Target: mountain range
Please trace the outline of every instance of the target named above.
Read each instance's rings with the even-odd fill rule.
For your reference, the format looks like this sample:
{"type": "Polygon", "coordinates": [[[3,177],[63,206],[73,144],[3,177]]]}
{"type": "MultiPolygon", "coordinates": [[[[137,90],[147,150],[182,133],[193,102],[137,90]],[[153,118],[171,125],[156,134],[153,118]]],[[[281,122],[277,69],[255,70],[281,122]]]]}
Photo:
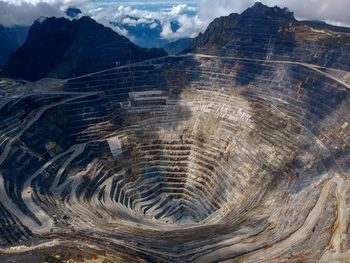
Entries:
{"type": "MultiPolygon", "coordinates": [[[[349,49],[350,29],[330,25],[317,21],[298,21],[288,9],[276,7],[272,8],[257,3],[240,14],[233,14],[215,19],[208,27],[204,33],[200,33],[195,39],[182,39],[164,45],[164,50],[154,48],[148,49],[137,46],[126,38],[88,17],[70,20],[63,18],[49,18],[38,20],[31,26],[25,43],[9,59],[2,72],[3,76],[26,79],[33,81],[44,77],[67,78],[105,69],[113,66],[165,55],[178,53],[185,49],[184,53],[200,53],[212,55],[229,56],[256,59],[281,60],[293,60],[331,67],[348,69],[349,49]]],[[[0,27],[0,32],[3,36],[3,53],[15,50],[26,35],[26,28],[15,28],[10,30],[0,27]],[[21,32],[16,34],[12,32],[21,32]]],[[[160,24],[153,28],[145,31],[132,32],[146,43],[150,38],[157,42],[160,24]]],[[[131,27],[137,31],[139,27],[146,28],[142,23],[135,27],[131,27]]],[[[0,61],[4,64],[7,55],[3,54],[0,61]]],[[[176,30],[175,22],[171,29],[176,30]]],[[[79,11],[73,9],[74,15],[79,11]]],[[[156,42],[149,41],[150,45],[156,42]]]]}
{"type": "Polygon", "coordinates": [[[53,17],[38,20],[31,26],[25,43],[15,53],[10,55],[9,59],[3,70],[2,74],[9,77],[16,78],[22,78],[27,80],[34,81],[44,77],[67,78],[81,75],[113,67],[117,65],[139,61],[150,58],[165,56],[167,53],[162,49],[153,48],[149,49],[138,47],[126,38],[118,34],[111,29],[103,26],[92,19],[88,17],[83,17],[78,20],[70,20],[63,18],[57,18],[53,17]]]}

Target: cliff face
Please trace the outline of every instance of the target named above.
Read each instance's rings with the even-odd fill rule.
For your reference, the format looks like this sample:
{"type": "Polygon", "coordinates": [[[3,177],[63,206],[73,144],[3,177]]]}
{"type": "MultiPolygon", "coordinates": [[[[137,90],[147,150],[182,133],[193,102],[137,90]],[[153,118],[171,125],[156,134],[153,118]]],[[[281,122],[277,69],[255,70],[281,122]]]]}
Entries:
{"type": "Polygon", "coordinates": [[[147,49],[141,48],[135,45],[126,38],[107,28],[88,17],[84,17],[79,20],[75,20],[71,21],[63,18],[48,18],[42,21],[36,21],[30,29],[27,40],[24,45],[17,50],[17,52],[11,55],[4,69],[3,74],[8,77],[21,78],[33,81],[46,77],[66,78],[85,74],[113,67],[117,62],[124,63],[139,61],[150,58],[158,57],[166,55],[165,51],[161,49],[147,49]]]}
{"type": "Polygon", "coordinates": [[[271,8],[257,2],[254,6],[248,9],[241,14],[231,14],[230,16],[217,18],[211,23],[206,31],[198,36],[192,43],[187,52],[195,52],[214,55],[232,56],[239,57],[257,59],[284,60],[290,60],[302,62],[307,62],[323,66],[350,69],[348,64],[350,51],[350,32],[348,28],[344,28],[327,25],[328,24],[306,21],[297,21],[294,17],[293,13],[288,10],[277,7],[271,8]]]}

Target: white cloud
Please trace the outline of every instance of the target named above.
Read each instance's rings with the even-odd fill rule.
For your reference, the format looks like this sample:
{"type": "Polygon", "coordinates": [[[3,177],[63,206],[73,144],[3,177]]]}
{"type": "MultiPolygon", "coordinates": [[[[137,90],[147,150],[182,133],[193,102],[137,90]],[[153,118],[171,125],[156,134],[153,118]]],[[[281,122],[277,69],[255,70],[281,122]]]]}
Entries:
{"type": "Polygon", "coordinates": [[[214,19],[217,17],[224,16],[228,15],[233,12],[240,13],[250,6],[256,1],[252,0],[198,0],[199,9],[198,11],[199,19],[207,23],[209,23],[214,19]]]}
{"type": "Polygon", "coordinates": [[[182,13],[188,9],[188,6],[185,4],[179,4],[175,6],[174,5],[171,9],[169,13],[169,15],[174,16],[178,15],[182,13]]]}
{"type": "Polygon", "coordinates": [[[199,32],[204,31],[207,25],[207,24],[200,20],[198,16],[180,15],[177,19],[178,22],[180,27],[176,32],[172,32],[170,24],[170,22],[163,25],[163,31],[161,32],[161,36],[166,39],[171,40],[175,40],[181,38],[190,37],[194,38],[193,37],[197,36],[199,32]]]}
{"type": "Polygon", "coordinates": [[[166,16],[162,20],[161,18],[163,31],[161,33],[161,37],[170,40],[175,40],[180,38],[189,37],[194,37],[200,32],[205,30],[207,24],[199,19],[198,15],[189,15],[188,12],[192,12],[196,9],[186,4],[178,4],[180,5],[175,5],[171,8],[167,10],[166,16]],[[176,20],[179,24],[179,29],[175,32],[172,31],[170,21],[176,20]]]}
{"type": "Polygon", "coordinates": [[[162,29],[161,36],[164,38],[169,38],[173,32],[172,33],[170,22],[166,22],[168,23],[164,23],[162,26],[163,30],[162,29]]]}
{"type": "Polygon", "coordinates": [[[37,5],[41,3],[45,3],[50,5],[62,9],[60,10],[64,10],[67,8],[71,6],[77,6],[88,1],[89,0],[5,0],[7,3],[19,6],[26,4],[37,5]]]}
{"type": "Polygon", "coordinates": [[[137,20],[129,18],[128,16],[126,19],[125,17],[122,21],[122,24],[128,24],[126,25],[136,26],[137,24],[137,20]]]}
{"type": "Polygon", "coordinates": [[[154,29],[159,25],[157,23],[152,23],[149,27],[151,28],[149,29],[154,29]]]}
{"type": "MultiPolygon", "coordinates": [[[[151,19],[156,16],[156,12],[153,12],[145,10],[140,10],[134,9],[129,6],[111,6],[103,8],[95,8],[95,4],[90,3],[81,7],[82,11],[98,21],[108,21],[121,22],[129,16],[138,18],[151,19]]],[[[134,22],[130,20],[135,20],[130,18],[125,20],[125,22],[136,24],[137,20],[134,22]]]]}
{"type": "MultiPolygon", "coordinates": [[[[133,26],[135,26],[141,23],[145,24],[149,24],[151,29],[153,29],[157,27],[156,19],[161,24],[162,28],[161,37],[165,39],[172,40],[184,37],[195,37],[200,31],[204,31],[207,25],[208,24],[202,22],[197,15],[191,15],[187,14],[196,10],[195,8],[186,4],[180,4],[174,5],[170,8],[157,11],[142,10],[129,6],[110,6],[106,8],[92,8],[94,4],[87,4],[82,7],[83,12],[89,14],[92,18],[106,26],[111,27],[109,22],[112,21],[133,26]],[[179,22],[180,28],[175,32],[172,31],[170,22],[175,20],[179,22]]],[[[120,31],[120,27],[112,27],[113,29],[131,39],[132,37],[126,30],[120,31]]]]}
{"type": "Polygon", "coordinates": [[[109,27],[119,34],[127,37],[132,41],[134,41],[134,40],[133,36],[129,35],[129,33],[125,28],[121,28],[117,26],[114,26],[108,23],[109,24],[103,24],[107,27],[109,27]]]}
{"type": "Polygon", "coordinates": [[[125,17],[127,18],[123,18],[121,22],[123,24],[131,26],[137,26],[139,24],[153,24],[154,22],[154,20],[153,19],[139,18],[134,19],[129,17],[125,17]]]}
{"type": "Polygon", "coordinates": [[[350,1],[348,0],[311,0],[304,1],[300,0],[287,0],[283,1],[269,0],[268,3],[270,2],[274,5],[283,5],[294,11],[296,16],[307,19],[318,20],[322,20],[331,23],[335,23],[339,25],[350,25],[350,1]]]}
{"type": "Polygon", "coordinates": [[[147,19],[143,18],[139,18],[137,21],[138,24],[150,24],[154,22],[154,20],[147,19]]]}
{"type": "Polygon", "coordinates": [[[24,2],[18,5],[0,1],[0,24],[5,26],[22,25],[30,25],[37,19],[42,16],[49,17],[53,16],[60,17],[65,16],[64,12],[58,8],[51,5],[47,3],[43,3],[33,4],[24,2]]]}

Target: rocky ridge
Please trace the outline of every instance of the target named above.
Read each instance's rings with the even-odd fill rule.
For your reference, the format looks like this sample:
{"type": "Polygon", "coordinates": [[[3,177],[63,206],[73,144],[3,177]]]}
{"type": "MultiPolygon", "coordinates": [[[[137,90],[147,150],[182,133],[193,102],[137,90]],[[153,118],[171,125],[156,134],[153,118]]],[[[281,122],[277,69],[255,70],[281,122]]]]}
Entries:
{"type": "Polygon", "coordinates": [[[294,17],[293,13],[286,8],[283,9],[276,6],[272,8],[266,6],[258,2],[253,6],[245,11],[241,14],[232,14],[226,17],[221,17],[216,19],[210,24],[205,32],[196,37],[186,52],[190,52],[224,56],[230,56],[255,59],[280,60],[285,60],[312,63],[321,66],[331,67],[341,69],[350,70],[349,64],[350,54],[350,30],[347,28],[337,27],[321,23],[306,21],[297,21],[294,17]]]}

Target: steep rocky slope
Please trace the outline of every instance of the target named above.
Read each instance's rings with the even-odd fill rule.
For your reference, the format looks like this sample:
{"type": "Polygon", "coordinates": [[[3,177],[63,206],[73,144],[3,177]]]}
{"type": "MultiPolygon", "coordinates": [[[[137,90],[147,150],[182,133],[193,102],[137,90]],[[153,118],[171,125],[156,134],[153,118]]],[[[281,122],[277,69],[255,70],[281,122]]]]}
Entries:
{"type": "Polygon", "coordinates": [[[282,9],[278,7],[271,8],[257,2],[253,7],[249,8],[241,14],[231,14],[230,16],[217,18],[210,24],[205,32],[197,37],[187,51],[208,54],[226,56],[231,56],[255,59],[286,60],[312,63],[318,65],[349,70],[350,48],[350,30],[347,28],[336,27],[321,23],[297,21],[294,17],[293,13],[286,8],[282,9]]]}
{"type": "Polygon", "coordinates": [[[3,71],[3,75],[15,78],[21,78],[32,81],[45,77],[66,78],[85,74],[109,68],[121,63],[128,63],[166,55],[165,51],[161,49],[146,49],[138,47],[124,37],[96,22],[87,16],[80,19],[71,21],[63,18],[53,18],[37,20],[30,29],[27,40],[23,46],[18,49],[16,53],[11,55],[3,71]]]}

